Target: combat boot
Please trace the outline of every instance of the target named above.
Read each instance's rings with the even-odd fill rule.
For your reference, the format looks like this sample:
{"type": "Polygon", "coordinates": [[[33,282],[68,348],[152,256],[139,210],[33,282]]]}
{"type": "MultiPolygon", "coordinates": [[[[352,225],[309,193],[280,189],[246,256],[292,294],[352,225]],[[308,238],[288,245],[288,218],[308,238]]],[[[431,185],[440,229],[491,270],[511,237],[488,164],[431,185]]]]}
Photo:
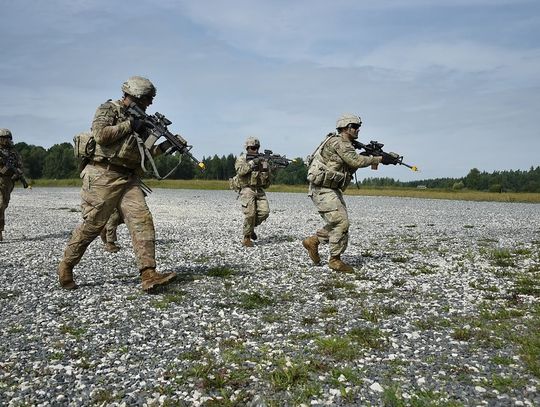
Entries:
{"type": "Polygon", "coordinates": [[[105,244],[104,250],[111,253],[115,253],[119,251],[120,249],[120,247],[113,242],[109,242],[105,244]]]}
{"type": "Polygon", "coordinates": [[[249,236],[245,236],[242,242],[242,245],[246,247],[252,247],[254,246],[251,240],[251,237],[249,236]]]}
{"type": "Polygon", "coordinates": [[[308,252],[309,256],[315,265],[319,265],[320,263],[320,257],[318,252],[319,240],[316,236],[311,236],[304,239],[303,238],[302,244],[304,247],[308,252]]]}
{"type": "Polygon", "coordinates": [[[340,256],[331,256],[329,260],[328,264],[331,269],[337,271],[347,273],[349,273],[353,272],[353,267],[343,262],[340,258],[340,256]]]}
{"type": "Polygon", "coordinates": [[[78,285],[74,282],[73,277],[72,266],[67,265],[64,261],[61,261],[58,267],[58,271],[59,281],[61,287],[67,290],[73,290],[78,288],[78,285]]]}
{"type": "Polygon", "coordinates": [[[157,286],[164,285],[173,280],[176,276],[176,272],[162,273],[157,273],[154,268],[144,269],[141,274],[142,282],[142,291],[148,291],[157,286]]]}

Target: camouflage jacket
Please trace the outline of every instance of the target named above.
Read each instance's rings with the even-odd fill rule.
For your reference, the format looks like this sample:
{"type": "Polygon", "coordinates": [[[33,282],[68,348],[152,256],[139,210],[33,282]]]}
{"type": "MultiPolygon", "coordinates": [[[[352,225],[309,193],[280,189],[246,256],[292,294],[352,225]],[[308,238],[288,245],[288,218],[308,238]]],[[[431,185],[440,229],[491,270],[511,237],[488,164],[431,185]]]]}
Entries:
{"type": "Polygon", "coordinates": [[[354,172],[359,168],[380,163],[379,158],[365,156],[358,154],[348,139],[331,132],[315,153],[308,169],[308,181],[314,185],[328,188],[345,190],[351,182],[354,172]]]}
{"type": "Polygon", "coordinates": [[[126,109],[123,105],[121,100],[115,101],[110,100],[98,107],[93,120],[91,132],[96,142],[96,146],[94,156],[94,161],[107,161],[113,164],[123,166],[132,169],[136,169],[140,168],[141,156],[137,140],[137,134],[132,131],[131,124],[126,109]]]}
{"type": "Polygon", "coordinates": [[[8,177],[12,177],[16,174],[22,174],[22,170],[23,166],[22,161],[19,155],[15,149],[11,146],[0,146],[0,176],[8,177]]]}
{"type": "Polygon", "coordinates": [[[270,166],[267,160],[261,159],[257,165],[253,166],[247,161],[245,153],[242,153],[237,159],[235,163],[235,168],[241,189],[247,186],[258,188],[266,188],[270,186],[271,180],[271,171],[270,166]]]}

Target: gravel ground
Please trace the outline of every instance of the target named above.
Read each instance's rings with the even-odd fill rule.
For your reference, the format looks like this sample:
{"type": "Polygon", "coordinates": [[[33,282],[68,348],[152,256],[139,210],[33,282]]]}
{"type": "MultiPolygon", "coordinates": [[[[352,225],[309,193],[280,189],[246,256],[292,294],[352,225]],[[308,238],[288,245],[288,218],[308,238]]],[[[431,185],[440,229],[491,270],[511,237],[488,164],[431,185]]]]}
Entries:
{"type": "MultiPolygon", "coordinates": [[[[350,245],[343,258],[356,268],[353,274],[334,273],[326,266],[312,267],[300,241],[322,224],[306,194],[268,193],[272,215],[259,229],[255,248],[240,247],[242,216],[232,191],[156,190],[148,199],[156,227],[158,270],[178,272],[176,282],[154,294],[142,293],[126,225],[119,227],[120,253],[105,253],[99,239],[92,243],[74,273],[81,289],[68,293],[57,286],[56,268],[70,233],[80,221],[79,190],[74,188],[15,189],[7,215],[5,241],[0,244],[0,405],[16,406],[115,405],[133,406],[172,405],[242,406],[327,405],[349,406],[364,405],[540,405],[539,339],[540,319],[540,206],[535,204],[491,203],[375,197],[346,197],[352,223],[350,245]]],[[[327,247],[321,247],[322,258],[327,256],[327,247]]]]}

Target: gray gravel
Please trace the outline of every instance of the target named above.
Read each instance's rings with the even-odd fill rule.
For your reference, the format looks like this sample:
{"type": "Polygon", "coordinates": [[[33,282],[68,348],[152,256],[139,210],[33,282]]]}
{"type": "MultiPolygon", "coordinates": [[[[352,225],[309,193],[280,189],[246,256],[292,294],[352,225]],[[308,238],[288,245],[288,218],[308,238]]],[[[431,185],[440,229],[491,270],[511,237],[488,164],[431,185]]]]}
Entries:
{"type": "MultiPolygon", "coordinates": [[[[37,188],[30,191],[15,189],[6,217],[5,241],[0,244],[0,405],[16,406],[145,405],[407,405],[421,400],[430,405],[540,405],[540,382],[528,366],[518,343],[506,335],[527,332],[527,324],[538,319],[539,291],[516,292],[516,281],[528,277],[538,283],[540,264],[540,206],[535,204],[491,203],[375,197],[346,197],[352,223],[350,245],[343,259],[355,266],[355,274],[337,274],[326,266],[312,267],[300,241],[322,224],[306,194],[268,193],[272,215],[257,231],[259,238],[254,249],[240,247],[242,216],[233,191],[155,190],[148,200],[156,224],[158,270],[178,272],[179,278],[170,286],[152,295],[142,293],[126,225],[119,228],[121,252],[113,254],[104,252],[100,241],[93,242],[74,273],[81,289],[69,293],[58,288],[55,271],[70,233],[80,221],[78,188],[37,188]],[[486,311],[516,311],[510,317],[486,319],[486,311]],[[507,265],[497,263],[494,253],[509,253],[507,265]],[[504,321],[514,325],[511,333],[495,329],[504,321]]],[[[326,258],[326,246],[320,252],[326,258]]]]}

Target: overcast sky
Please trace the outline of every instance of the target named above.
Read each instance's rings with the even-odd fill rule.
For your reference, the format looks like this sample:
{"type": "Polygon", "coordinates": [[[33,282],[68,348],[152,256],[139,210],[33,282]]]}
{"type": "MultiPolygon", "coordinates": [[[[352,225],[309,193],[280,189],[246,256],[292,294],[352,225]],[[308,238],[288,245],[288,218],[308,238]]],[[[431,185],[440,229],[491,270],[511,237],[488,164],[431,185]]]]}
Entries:
{"type": "Polygon", "coordinates": [[[12,129],[15,141],[48,147],[61,142],[71,142],[75,133],[89,129],[96,107],[108,99],[121,97],[120,87],[127,78],[136,74],[150,78],[157,87],[157,97],[148,112],[162,112],[173,122],[169,130],[182,134],[194,147],[192,151],[196,157],[241,153],[246,136],[259,136],[263,147],[292,158],[308,156],[333,127],[338,116],[347,111],[362,116],[361,141],[379,140],[387,149],[405,155],[405,162],[418,165],[422,172],[414,173],[404,167],[381,167],[378,171],[358,170],[359,177],[389,177],[406,180],[464,176],[474,167],[484,171],[524,169],[540,165],[540,0],[193,0],[0,0],[0,126],[12,129]]]}

